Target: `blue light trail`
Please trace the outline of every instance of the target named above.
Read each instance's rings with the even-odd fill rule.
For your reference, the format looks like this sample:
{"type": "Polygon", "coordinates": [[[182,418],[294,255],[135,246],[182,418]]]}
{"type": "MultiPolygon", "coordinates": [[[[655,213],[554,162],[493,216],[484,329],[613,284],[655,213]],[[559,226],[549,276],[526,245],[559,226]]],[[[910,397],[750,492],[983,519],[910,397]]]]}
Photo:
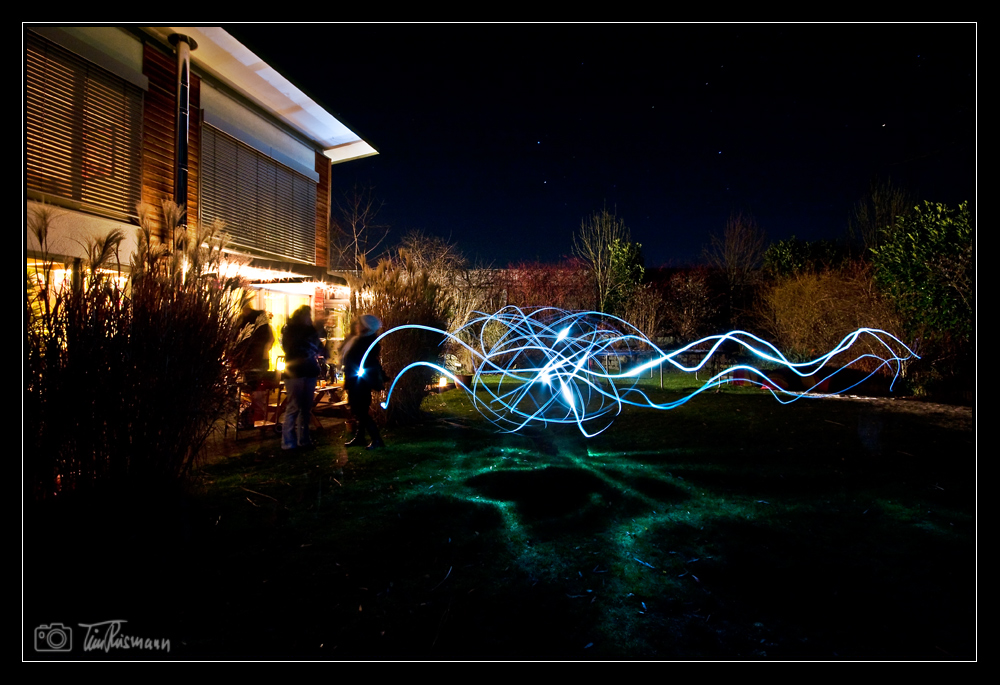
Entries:
{"type": "Polygon", "coordinates": [[[466,390],[478,412],[506,432],[515,432],[534,424],[575,423],[587,438],[606,430],[625,405],[665,410],[677,408],[704,391],[738,380],[765,387],[783,405],[806,395],[782,389],[761,370],[746,364],[733,365],[713,375],[698,389],[675,401],[656,404],[637,385],[639,375],[666,364],[689,374],[704,368],[726,343],[733,343],[748,354],[805,378],[816,376],[837,356],[848,352],[862,337],[881,354],[861,353],[840,368],[833,368],[805,392],[810,393],[844,369],[864,359],[876,360],[875,369],[846,392],[887,367],[893,372],[893,384],[900,375],[903,362],[918,356],[896,337],[882,330],[861,328],[846,336],[833,350],[811,361],[792,363],[776,347],[751,333],[736,331],[706,337],[669,352],[660,349],[631,324],[615,316],[593,312],[548,308],[526,309],[509,306],[494,314],[481,314],[453,334],[435,328],[414,324],[399,326],[382,333],[375,342],[404,329],[429,330],[468,350],[477,362],[470,388],[462,384],[451,371],[436,363],[417,361],[400,370],[390,386],[382,408],[388,407],[396,382],[413,367],[428,366],[466,390]],[[650,356],[651,360],[621,372],[620,360],[650,356]],[[686,356],[702,356],[699,362],[688,366],[681,361],[686,356]],[[492,376],[496,380],[487,385],[484,378],[492,376]],[[477,341],[475,347],[462,339],[477,341]]]}

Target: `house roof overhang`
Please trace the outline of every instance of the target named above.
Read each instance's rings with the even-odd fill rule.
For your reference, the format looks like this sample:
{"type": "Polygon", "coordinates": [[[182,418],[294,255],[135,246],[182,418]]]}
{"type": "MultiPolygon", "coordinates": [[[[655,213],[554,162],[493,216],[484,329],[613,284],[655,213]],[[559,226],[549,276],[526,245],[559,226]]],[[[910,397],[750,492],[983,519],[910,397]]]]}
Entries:
{"type": "Polygon", "coordinates": [[[145,32],[166,43],[174,33],[188,36],[196,42],[198,48],[191,53],[192,62],[199,68],[319,145],[332,163],[344,162],[378,154],[377,150],[341,122],[221,27],[160,26],[156,27],[142,27],[145,32]]]}

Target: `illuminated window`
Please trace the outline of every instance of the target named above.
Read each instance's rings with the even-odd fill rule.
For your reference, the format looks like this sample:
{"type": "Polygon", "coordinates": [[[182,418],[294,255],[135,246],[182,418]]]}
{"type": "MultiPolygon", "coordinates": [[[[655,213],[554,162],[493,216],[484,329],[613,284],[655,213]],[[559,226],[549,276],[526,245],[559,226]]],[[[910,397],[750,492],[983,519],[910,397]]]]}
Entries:
{"type": "Polygon", "coordinates": [[[270,368],[277,368],[277,357],[283,356],[284,352],[281,343],[282,330],[287,323],[291,315],[298,307],[311,304],[311,298],[307,296],[283,293],[266,290],[262,290],[263,308],[270,316],[275,341],[270,353],[270,368]]]}
{"type": "Polygon", "coordinates": [[[30,31],[25,31],[25,144],[27,188],[57,199],[69,200],[84,208],[103,209],[130,216],[134,215],[141,193],[142,89],[30,31]]]}

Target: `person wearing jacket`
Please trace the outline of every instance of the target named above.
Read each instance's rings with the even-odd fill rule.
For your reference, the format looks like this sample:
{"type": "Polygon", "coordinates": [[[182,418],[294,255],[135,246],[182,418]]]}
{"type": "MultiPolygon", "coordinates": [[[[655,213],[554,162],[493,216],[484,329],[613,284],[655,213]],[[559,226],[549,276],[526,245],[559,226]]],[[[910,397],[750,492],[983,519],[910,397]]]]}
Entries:
{"type": "Polygon", "coordinates": [[[274,337],[267,312],[253,309],[247,302],[243,307],[236,328],[236,344],[234,352],[236,367],[243,376],[244,387],[250,393],[251,403],[239,416],[240,428],[252,428],[257,420],[266,419],[267,399],[271,386],[267,384],[269,364],[269,354],[274,341],[274,337]]]}
{"type": "Polygon", "coordinates": [[[281,341],[285,357],[285,385],[287,397],[282,428],[282,449],[308,448],[311,444],[309,429],[313,399],[320,368],[317,359],[322,353],[322,343],[312,321],[310,306],[304,305],[295,310],[288,323],[283,329],[281,341]]]}
{"type": "Polygon", "coordinates": [[[384,390],[384,374],[380,359],[380,345],[374,342],[382,325],[377,317],[370,315],[362,315],[352,323],[352,336],[345,341],[340,351],[340,358],[344,368],[345,388],[347,392],[350,411],[357,424],[357,434],[345,445],[349,447],[364,445],[366,431],[372,438],[366,449],[372,450],[384,447],[384,443],[379,434],[378,428],[370,413],[373,390],[384,390]],[[368,355],[362,369],[361,362],[367,351],[368,355]]]}

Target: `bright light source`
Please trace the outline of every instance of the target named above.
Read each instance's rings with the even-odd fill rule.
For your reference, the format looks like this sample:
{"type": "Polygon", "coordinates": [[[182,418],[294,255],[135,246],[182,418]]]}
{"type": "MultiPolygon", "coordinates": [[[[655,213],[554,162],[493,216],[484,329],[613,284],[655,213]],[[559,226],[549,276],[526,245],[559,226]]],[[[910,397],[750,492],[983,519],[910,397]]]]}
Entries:
{"type": "MultiPolygon", "coordinates": [[[[738,346],[745,357],[751,355],[805,378],[819,375],[836,356],[845,354],[863,336],[882,353],[859,352],[854,360],[828,372],[810,390],[817,388],[842,370],[865,358],[873,369],[868,378],[888,367],[898,378],[904,362],[917,356],[903,342],[883,330],[862,328],[845,337],[833,350],[809,362],[792,363],[772,344],[743,330],[710,336],[670,352],[664,352],[632,325],[617,317],[597,312],[567,311],[552,307],[525,310],[509,305],[495,314],[481,314],[453,333],[417,324],[402,325],[380,335],[375,342],[390,334],[410,328],[431,331],[470,352],[476,362],[474,380],[467,388],[475,406],[487,419],[510,433],[531,425],[574,423],[587,438],[605,430],[625,404],[664,410],[677,408],[702,392],[738,380],[764,387],[783,405],[806,395],[782,390],[760,368],[740,364],[720,371],[695,390],[674,402],[654,403],[638,384],[639,373],[667,364],[680,371],[691,373],[703,369],[724,344],[738,346]],[[490,344],[480,335],[466,336],[467,332],[484,330],[489,324],[504,330],[490,344]],[[706,350],[698,364],[686,366],[681,358],[694,349],[706,350]],[[622,373],[623,360],[633,360],[650,359],[622,373]],[[464,341],[469,338],[478,339],[479,350],[464,341]],[[559,330],[556,340],[558,347],[552,341],[552,330],[559,330]],[[553,376],[560,382],[558,390],[552,386],[553,376]],[[486,394],[476,395],[470,388],[486,394]]],[[[390,385],[384,405],[388,405],[398,379],[414,367],[429,367],[440,375],[449,375],[442,366],[418,360],[403,368],[390,385]]]]}
{"type": "Polygon", "coordinates": [[[562,383],[562,393],[565,400],[570,407],[573,407],[573,396],[572,391],[566,383],[562,383]]]}

